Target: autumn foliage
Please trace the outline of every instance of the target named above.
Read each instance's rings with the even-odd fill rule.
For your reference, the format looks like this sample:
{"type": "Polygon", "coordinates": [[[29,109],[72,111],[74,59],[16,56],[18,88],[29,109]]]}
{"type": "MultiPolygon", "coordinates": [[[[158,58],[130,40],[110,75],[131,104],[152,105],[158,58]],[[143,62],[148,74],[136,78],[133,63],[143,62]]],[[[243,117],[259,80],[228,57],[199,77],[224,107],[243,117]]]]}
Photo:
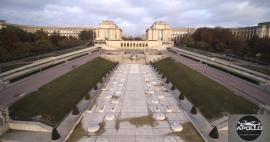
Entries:
{"type": "Polygon", "coordinates": [[[25,57],[32,56],[58,50],[69,48],[80,45],[81,45],[87,42],[82,40],[74,37],[68,37],[62,36],[58,33],[53,33],[49,37],[47,33],[41,30],[34,33],[32,33],[26,32],[16,27],[10,26],[7,27],[0,30],[0,62],[23,58],[25,57]]]}
{"type": "Polygon", "coordinates": [[[270,63],[270,39],[268,38],[262,38],[254,37],[253,39],[249,40],[245,40],[240,38],[236,38],[228,29],[218,27],[216,28],[200,28],[195,31],[191,36],[183,38],[182,38],[174,43],[178,46],[182,46],[184,45],[189,47],[196,48],[202,50],[213,52],[223,53],[235,56],[246,58],[253,58],[253,59],[262,61],[268,63],[270,63]]]}

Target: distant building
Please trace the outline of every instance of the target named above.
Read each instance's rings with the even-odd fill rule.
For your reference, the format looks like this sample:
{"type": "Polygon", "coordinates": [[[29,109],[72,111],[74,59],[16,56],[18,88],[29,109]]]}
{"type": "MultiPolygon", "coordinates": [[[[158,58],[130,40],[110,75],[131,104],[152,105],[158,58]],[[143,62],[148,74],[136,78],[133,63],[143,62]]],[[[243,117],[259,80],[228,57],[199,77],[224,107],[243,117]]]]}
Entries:
{"type": "Polygon", "coordinates": [[[146,30],[146,34],[147,40],[152,40],[167,41],[171,41],[172,29],[168,24],[162,21],[158,21],[154,23],[150,28],[146,30]]]}
{"type": "Polygon", "coordinates": [[[98,29],[97,27],[95,31],[96,35],[96,39],[99,40],[122,40],[122,31],[114,22],[110,21],[103,21],[99,24],[98,29]]]}
{"type": "Polygon", "coordinates": [[[39,30],[42,30],[50,35],[54,33],[54,32],[58,33],[62,36],[66,36],[68,37],[70,36],[78,38],[80,32],[84,30],[92,30],[95,38],[95,40],[122,40],[122,31],[114,22],[110,21],[103,21],[96,27],[74,27],[54,26],[38,26],[28,25],[10,24],[3,20],[0,20],[0,29],[1,29],[8,26],[14,26],[19,28],[27,32],[29,32],[33,33],[39,30]]]}
{"type": "Polygon", "coordinates": [[[239,38],[246,39],[246,40],[254,38],[256,36],[260,38],[270,38],[270,22],[265,22],[263,23],[259,23],[258,26],[244,27],[230,28],[231,31],[234,36],[235,34],[235,37],[239,38]]]}
{"type": "MultiPolygon", "coordinates": [[[[149,49],[151,48],[160,49],[172,46],[175,41],[185,37],[191,36],[196,30],[196,28],[173,28],[169,26],[166,22],[162,21],[157,21],[150,27],[146,30],[146,34],[141,41],[128,40],[122,41],[122,31],[114,22],[110,21],[103,21],[96,27],[74,27],[52,26],[36,26],[28,25],[10,24],[3,20],[0,20],[0,29],[1,29],[7,26],[14,26],[19,28],[25,31],[34,33],[39,30],[42,30],[46,32],[50,35],[56,32],[63,36],[70,36],[78,38],[79,34],[82,30],[92,30],[94,35],[95,39],[94,38],[96,44],[101,44],[109,46],[114,48],[121,49],[149,49]]],[[[246,27],[228,28],[232,33],[235,37],[245,39],[251,39],[257,36],[260,38],[270,38],[270,22],[265,22],[263,23],[259,23],[258,26],[246,27]]]]}
{"type": "Polygon", "coordinates": [[[6,28],[6,21],[4,20],[0,20],[0,29],[4,28],[5,26],[6,28]]]}
{"type": "Polygon", "coordinates": [[[183,37],[186,37],[191,35],[196,29],[194,28],[171,28],[168,24],[163,21],[156,21],[151,27],[146,30],[146,39],[149,40],[156,40],[165,42],[169,42],[177,40],[183,37]]]}
{"type": "MultiPolygon", "coordinates": [[[[171,28],[168,24],[163,21],[156,21],[151,27],[146,30],[146,39],[148,40],[161,41],[166,42],[178,40],[184,37],[188,37],[189,36],[196,31],[196,28],[171,28]]],[[[254,38],[256,36],[260,38],[270,38],[270,22],[265,22],[263,23],[259,23],[258,26],[245,27],[229,28],[228,28],[236,38],[239,38],[247,40],[250,39],[254,38]]]]}

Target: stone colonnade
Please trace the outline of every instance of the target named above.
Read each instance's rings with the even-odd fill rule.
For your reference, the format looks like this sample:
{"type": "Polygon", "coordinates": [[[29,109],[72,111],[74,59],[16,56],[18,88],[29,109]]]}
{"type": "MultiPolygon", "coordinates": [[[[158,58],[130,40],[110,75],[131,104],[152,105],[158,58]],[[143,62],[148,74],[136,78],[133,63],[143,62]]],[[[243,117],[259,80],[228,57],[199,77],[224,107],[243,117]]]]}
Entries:
{"type": "Polygon", "coordinates": [[[120,45],[121,47],[121,49],[147,49],[148,48],[148,44],[147,41],[121,41],[120,45]]]}

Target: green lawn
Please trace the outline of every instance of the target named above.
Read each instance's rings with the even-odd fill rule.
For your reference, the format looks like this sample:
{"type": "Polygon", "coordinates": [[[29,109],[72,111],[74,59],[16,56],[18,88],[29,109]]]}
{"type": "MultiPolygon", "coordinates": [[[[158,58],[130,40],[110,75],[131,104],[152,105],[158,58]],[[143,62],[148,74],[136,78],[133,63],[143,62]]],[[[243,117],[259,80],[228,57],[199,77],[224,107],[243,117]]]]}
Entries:
{"type": "Polygon", "coordinates": [[[232,92],[223,86],[212,80],[206,77],[194,70],[180,63],[176,63],[173,59],[167,58],[152,64],[155,66],[163,73],[167,76],[170,81],[201,111],[204,116],[210,120],[222,116],[223,111],[232,114],[253,113],[257,113],[258,108],[256,105],[243,98],[236,95],[232,92]]]}
{"type": "Polygon", "coordinates": [[[88,92],[92,87],[116,64],[112,62],[101,58],[97,58],[93,60],[64,75],[56,79],[42,87],[38,90],[28,95],[11,105],[9,108],[11,118],[18,120],[32,120],[34,119],[42,122],[52,126],[58,125],[72,109],[88,92]]]}

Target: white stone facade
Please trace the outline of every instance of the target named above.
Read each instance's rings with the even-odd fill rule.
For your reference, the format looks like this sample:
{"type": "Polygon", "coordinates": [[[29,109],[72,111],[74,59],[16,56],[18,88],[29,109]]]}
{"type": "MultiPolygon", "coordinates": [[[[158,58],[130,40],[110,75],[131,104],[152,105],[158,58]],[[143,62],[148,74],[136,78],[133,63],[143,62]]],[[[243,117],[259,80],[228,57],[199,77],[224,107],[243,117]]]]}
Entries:
{"type": "MultiPolygon", "coordinates": [[[[162,21],[156,21],[151,27],[146,30],[146,39],[148,40],[161,41],[166,42],[178,40],[185,37],[189,36],[196,31],[196,28],[172,28],[166,23],[162,21]]],[[[239,38],[247,40],[254,38],[256,36],[260,38],[270,38],[270,22],[266,22],[262,23],[259,23],[258,26],[245,27],[229,28],[228,28],[236,38],[239,38]]]]}
{"type": "Polygon", "coordinates": [[[266,22],[262,23],[259,23],[258,26],[246,27],[230,28],[231,31],[237,38],[246,39],[246,40],[254,38],[256,36],[260,38],[270,38],[270,22],[266,22]]]}
{"type": "MultiPolygon", "coordinates": [[[[114,22],[110,21],[103,21],[96,27],[75,27],[41,26],[22,25],[14,24],[10,24],[3,20],[0,20],[0,29],[10,25],[11,26],[15,26],[20,28],[25,31],[33,33],[39,30],[42,30],[46,32],[50,35],[55,32],[59,33],[60,35],[69,37],[70,36],[78,38],[79,34],[82,30],[86,30],[93,31],[92,33],[96,44],[106,44],[115,47],[123,49],[146,49],[151,48],[155,46],[165,46],[172,45],[174,41],[178,40],[182,38],[187,37],[191,35],[196,31],[196,28],[171,28],[166,22],[162,21],[156,21],[151,27],[146,30],[146,40],[138,41],[122,41],[122,31],[114,22]],[[106,42],[111,41],[113,42],[106,42]]],[[[248,40],[253,38],[256,36],[260,38],[270,38],[270,22],[266,22],[262,23],[259,23],[258,26],[232,28],[228,28],[236,38],[248,40]]]]}
{"type": "Polygon", "coordinates": [[[14,26],[19,28],[27,32],[29,32],[33,33],[39,30],[43,30],[44,31],[50,35],[54,33],[54,32],[58,33],[62,36],[66,36],[68,37],[70,36],[78,38],[80,32],[84,30],[94,31],[92,32],[94,38],[95,36],[95,40],[122,40],[122,31],[114,22],[110,21],[103,21],[96,27],[74,27],[46,26],[39,26],[27,25],[11,24],[7,23],[3,20],[0,20],[0,29],[1,29],[7,26],[14,26]]]}
{"type": "Polygon", "coordinates": [[[174,41],[184,37],[189,36],[197,29],[193,28],[172,28],[166,23],[162,21],[156,21],[151,27],[146,30],[146,39],[149,40],[159,41],[168,42],[174,41]]]}

